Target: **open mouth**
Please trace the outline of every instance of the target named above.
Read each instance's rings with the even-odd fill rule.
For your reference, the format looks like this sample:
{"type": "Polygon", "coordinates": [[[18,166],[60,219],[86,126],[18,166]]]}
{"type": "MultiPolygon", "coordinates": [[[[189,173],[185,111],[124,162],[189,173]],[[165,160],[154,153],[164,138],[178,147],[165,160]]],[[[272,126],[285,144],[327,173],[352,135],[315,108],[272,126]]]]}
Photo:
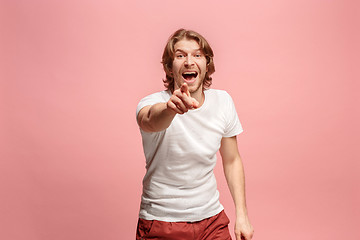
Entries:
{"type": "Polygon", "coordinates": [[[183,78],[188,81],[190,81],[197,77],[198,73],[196,72],[186,72],[182,74],[183,78]]]}

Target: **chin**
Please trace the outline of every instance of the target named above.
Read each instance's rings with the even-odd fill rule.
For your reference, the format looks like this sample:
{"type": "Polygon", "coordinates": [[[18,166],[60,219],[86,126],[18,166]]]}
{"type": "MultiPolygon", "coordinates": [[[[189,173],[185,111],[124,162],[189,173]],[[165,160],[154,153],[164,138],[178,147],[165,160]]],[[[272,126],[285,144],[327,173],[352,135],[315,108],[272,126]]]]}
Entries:
{"type": "Polygon", "coordinates": [[[193,85],[189,85],[189,92],[191,93],[199,91],[199,88],[201,91],[203,87],[202,84],[195,84],[193,85]]]}

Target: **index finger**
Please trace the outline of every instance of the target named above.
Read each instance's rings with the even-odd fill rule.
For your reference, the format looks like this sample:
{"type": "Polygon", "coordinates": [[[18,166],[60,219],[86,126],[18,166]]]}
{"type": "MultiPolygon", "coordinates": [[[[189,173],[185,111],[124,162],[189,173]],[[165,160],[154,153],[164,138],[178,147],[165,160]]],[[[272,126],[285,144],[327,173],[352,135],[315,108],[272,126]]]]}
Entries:
{"type": "Polygon", "coordinates": [[[186,94],[186,95],[190,97],[190,94],[187,83],[183,83],[183,85],[181,87],[181,92],[186,94]]]}

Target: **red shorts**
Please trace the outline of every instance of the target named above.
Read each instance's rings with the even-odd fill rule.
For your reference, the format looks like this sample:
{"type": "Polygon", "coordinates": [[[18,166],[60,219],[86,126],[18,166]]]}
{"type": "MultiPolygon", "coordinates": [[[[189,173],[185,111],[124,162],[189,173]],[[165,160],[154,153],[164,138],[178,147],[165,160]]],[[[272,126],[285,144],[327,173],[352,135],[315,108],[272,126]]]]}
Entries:
{"type": "Polygon", "coordinates": [[[227,216],[223,210],[220,213],[212,217],[196,222],[167,222],[155,220],[149,220],[139,219],[137,229],[136,240],[146,240],[150,239],[155,240],[232,240],[228,228],[229,220],[227,216]]]}

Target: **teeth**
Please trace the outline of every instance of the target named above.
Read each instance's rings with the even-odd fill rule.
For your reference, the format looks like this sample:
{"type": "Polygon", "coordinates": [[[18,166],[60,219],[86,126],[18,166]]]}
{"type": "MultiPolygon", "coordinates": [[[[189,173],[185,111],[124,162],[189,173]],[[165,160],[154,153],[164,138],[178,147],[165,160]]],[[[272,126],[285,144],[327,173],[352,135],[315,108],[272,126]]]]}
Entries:
{"type": "Polygon", "coordinates": [[[189,80],[197,77],[198,73],[196,72],[184,72],[182,75],[184,79],[185,79],[189,80]]]}

